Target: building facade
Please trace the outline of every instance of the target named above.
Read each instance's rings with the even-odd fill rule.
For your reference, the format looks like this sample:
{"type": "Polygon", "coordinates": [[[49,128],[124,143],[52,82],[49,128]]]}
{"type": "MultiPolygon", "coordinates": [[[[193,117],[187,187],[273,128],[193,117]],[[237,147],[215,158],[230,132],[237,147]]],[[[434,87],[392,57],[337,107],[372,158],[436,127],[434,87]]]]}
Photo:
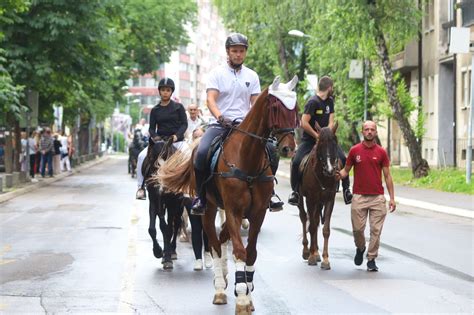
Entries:
{"type": "MultiPolygon", "coordinates": [[[[408,44],[402,52],[392,58],[394,70],[398,71],[404,78],[411,95],[415,98],[421,98],[425,132],[422,142],[422,155],[428,162],[431,167],[442,167],[449,166],[466,167],[467,134],[471,94],[471,54],[455,54],[449,53],[450,34],[450,27],[470,27],[470,41],[474,43],[474,0],[429,0],[423,3],[424,15],[422,23],[421,46],[417,39],[408,44]],[[461,9],[455,9],[456,4],[461,9]]],[[[403,136],[395,120],[389,120],[382,124],[381,133],[382,143],[387,146],[393,163],[402,166],[410,166],[410,158],[407,147],[404,145],[403,136]]],[[[416,117],[416,112],[411,119],[415,125],[416,117]]]]}
{"type": "Polygon", "coordinates": [[[173,79],[176,85],[174,97],[182,103],[186,107],[192,103],[196,104],[203,110],[208,109],[205,105],[206,99],[206,93],[205,88],[207,79],[207,75],[211,69],[222,63],[226,62],[226,55],[224,43],[228,33],[223,24],[218,14],[217,10],[212,4],[211,0],[196,0],[198,8],[197,19],[197,24],[193,29],[190,25],[186,25],[190,42],[187,46],[181,46],[177,51],[173,52],[168,63],[162,64],[158,70],[154,73],[144,75],[129,79],[126,84],[129,86],[129,93],[140,100],[140,105],[143,109],[143,117],[149,112],[151,107],[159,102],[159,94],[157,88],[159,80],[165,76],[173,79]]]}

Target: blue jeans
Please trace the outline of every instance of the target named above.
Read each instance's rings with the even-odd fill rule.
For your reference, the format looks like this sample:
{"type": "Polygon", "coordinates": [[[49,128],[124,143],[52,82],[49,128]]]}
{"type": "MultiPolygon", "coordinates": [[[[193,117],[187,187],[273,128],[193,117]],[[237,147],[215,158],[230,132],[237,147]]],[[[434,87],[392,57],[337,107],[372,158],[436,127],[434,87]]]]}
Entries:
{"type": "Polygon", "coordinates": [[[41,155],[42,161],[42,163],[41,174],[43,178],[45,175],[46,162],[48,165],[48,175],[53,176],[52,156],[52,152],[50,151],[51,152],[46,152],[46,153],[41,155]]]}

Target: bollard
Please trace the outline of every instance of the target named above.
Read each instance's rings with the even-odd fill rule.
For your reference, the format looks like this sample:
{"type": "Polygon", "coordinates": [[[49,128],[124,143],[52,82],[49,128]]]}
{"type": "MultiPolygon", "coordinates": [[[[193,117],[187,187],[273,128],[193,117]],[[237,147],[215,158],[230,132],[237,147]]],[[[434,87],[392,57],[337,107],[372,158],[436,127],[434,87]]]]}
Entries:
{"type": "Polygon", "coordinates": [[[13,186],[15,186],[19,184],[20,182],[20,173],[18,172],[14,172],[12,173],[13,179],[12,178],[13,186]]]}
{"type": "Polygon", "coordinates": [[[0,193],[4,192],[3,191],[3,178],[4,177],[0,176],[0,193]]]}
{"type": "Polygon", "coordinates": [[[10,188],[13,187],[13,176],[10,172],[10,174],[5,174],[5,182],[6,188],[10,188]]]}
{"type": "Polygon", "coordinates": [[[26,171],[20,171],[19,176],[19,182],[22,183],[26,183],[27,181],[27,175],[26,171]]]}

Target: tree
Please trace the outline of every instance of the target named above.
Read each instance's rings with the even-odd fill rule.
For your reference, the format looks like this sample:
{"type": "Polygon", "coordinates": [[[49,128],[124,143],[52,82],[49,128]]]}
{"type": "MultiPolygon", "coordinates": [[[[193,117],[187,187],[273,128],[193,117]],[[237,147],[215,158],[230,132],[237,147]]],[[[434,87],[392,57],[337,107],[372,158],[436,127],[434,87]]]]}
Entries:
{"type": "MultiPolygon", "coordinates": [[[[246,63],[259,74],[261,83],[265,86],[271,83],[276,75],[280,75],[287,81],[299,72],[302,51],[301,46],[303,39],[296,38],[287,34],[290,29],[298,29],[304,32],[308,29],[307,8],[314,6],[315,0],[280,1],[276,0],[265,1],[237,0],[230,1],[220,0],[214,1],[223,19],[225,24],[231,31],[239,32],[248,36],[250,45],[246,63]]],[[[300,76],[300,80],[305,79],[300,76]]]]}

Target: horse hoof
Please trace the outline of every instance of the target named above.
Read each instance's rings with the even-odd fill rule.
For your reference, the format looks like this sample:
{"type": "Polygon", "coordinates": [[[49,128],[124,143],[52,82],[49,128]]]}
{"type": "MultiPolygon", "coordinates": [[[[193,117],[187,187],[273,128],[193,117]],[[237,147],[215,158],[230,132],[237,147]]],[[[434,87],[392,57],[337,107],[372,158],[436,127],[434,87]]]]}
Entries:
{"type": "Polygon", "coordinates": [[[161,248],[153,248],[153,253],[156,258],[162,258],[163,256],[163,252],[161,248]]]}
{"type": "Polygon", "coordinates": [[[177,254],[178,253],[172,253],[171,256],[172,261],[173,260],[177,260],[178,259],[177,254]]]}
{"type": "Polygon", "coordinates": [[[252,313],[252,308],[251,304],[240,305],[238,304],[236,305],[235,314],[238,315],[251,315],[252,313]]]}
{"type": "Polygon", "coordinates": [[[325,270],[329,270],[331,269],[330,264],[329,262],[322,262],[321,265],[321,269],[325,270]]]}
{"type": "Polygon", "coordinates": [[[312,265],[317,265],[318,261],[316,256],[312,255],[310,257],[309,255],[308,261],[308,265],[314,266],[312,265]]]}
{"type": "Polygon", "coordinates": [[[163,263],[163,269],[166,270],[172,270],[173,268],[173,262],[171,261],[167,261],[163,263]]]}
{"type": "Polygon", "coordinates": [[[303,250],[302,257],[304,260],[308,260],[310,254],[309,251],[307,251],[303,250]]]}
{"type": "Polygon", "coordinates": [[[227,297],[225,293],[217,293],[214,295],[213,304],[218,305],[223,305],[227,304],[227,297]]]}
{"type": "Polygon", "coordinates": [[[319,262],[321,262],[321,256],[318,254],[316,257],[316,261],[319,262]]]}
{"type": "Polygon", "coordinates": [[[253,302],[254,301],[250,301],[250,307],[252,312],[256,311],[255,310],[255,308],[253,302]]]}

